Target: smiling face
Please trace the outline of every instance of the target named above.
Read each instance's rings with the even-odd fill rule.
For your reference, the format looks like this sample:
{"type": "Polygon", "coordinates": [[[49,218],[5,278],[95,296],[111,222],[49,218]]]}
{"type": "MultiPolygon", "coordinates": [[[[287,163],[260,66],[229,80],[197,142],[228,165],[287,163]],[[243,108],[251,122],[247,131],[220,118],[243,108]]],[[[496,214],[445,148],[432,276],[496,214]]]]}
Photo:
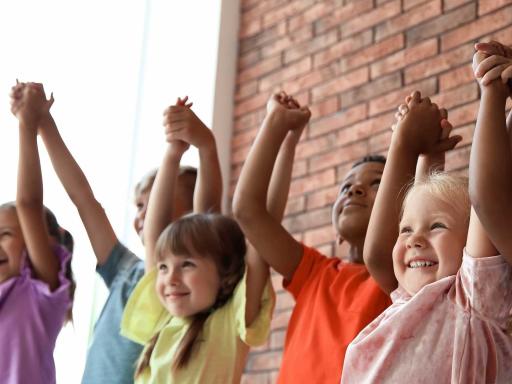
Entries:
{"type": "Polygon", "coordinates": [[[399,236],[393,250],[393,262],[395,274],[400,286],[406,290],[410,295],[414,295],[424,286],[448,276],[456,274],[461,265],[463,249],[466,242],[468,227],[467,214],[458,210],[454,206],[439,198],[424,188],[420,187],[407,197],[403,214],[400,224],[399,236]]]}
{"type": "Polygon", "coordinates": [[[332,216],[332,222],[338,236],[349,242],[353,239],[357,239],[364,238],[373,206],[384,168],[384,164],[377,162],[365,162],[351,169],[342,183],[338,197],[333,207],[332,216]]]}
{"type": "Polygon", "coordinates": [[[15,208],[2,208],[0,211],[0,283],[12,277],[19,275],[21,269],[22,255],[25,246],[20,226],[18,220],[15,208]]]}
{"type": "Polygon", "coordinates": [[[221,284],[219,274],[215,263],[213,259],[207,256],[198,255],[194,253],[187,255],[176,255],[171,252],[167,252],[157,264],[157,268],[158,272],[157,277],[156,288],[158,296],[163,306],[174,316],[184,318],[211,308],[216,301],[221,284]]]}

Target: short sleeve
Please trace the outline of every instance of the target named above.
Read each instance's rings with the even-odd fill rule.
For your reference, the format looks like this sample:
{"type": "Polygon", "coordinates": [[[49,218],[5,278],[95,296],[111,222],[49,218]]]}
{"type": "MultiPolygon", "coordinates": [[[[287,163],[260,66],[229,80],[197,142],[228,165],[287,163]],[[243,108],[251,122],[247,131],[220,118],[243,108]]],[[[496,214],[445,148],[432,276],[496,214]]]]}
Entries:
{"type": "Polygon", "coordinates": [[[457,285],[462,288],[464,297],[461,298],[475,311],[486,318],[493,319],[498,322],[501,326],[506,327],[506,324],[511,315],[512,305],[512,268],[502,255],[482,258],[474,258],[467,254],[465,249],[462,264],[457,280],[457,285]]]}
{"type": "Polygon", "coordinates": [[[156,293],[155,287],[157,271],[156,269],[142,277],[129,298],[124,311],[121,323],[121,334],[131,340],[143,345],[147,343],[152,337],[164,324],[168,322],[171,316],[168,312],[162,305],[156,293]]]}
{"type": "Polygon", "coordinates": [[[268,279],[261,298],[261,305],[259,313],[257,317],[252,323],[250,327],[247,327],[245,321],[246,293],[246,272],[242,279],[238,284],[234,291],[233,302],[235,321],[237,332],[241,340],[246,344],[252,347],[262,345],[268,339],[273,310],[275,302],[275,295],[270,278],[268,279]]]}
{"type": "Polygon", "coordinates": [[[287,281],[283,280],[283,287],[292,294],[296,300],[300,294],[302,288],[309,279],[311,275],[315,274],[329,259],[314,249],[303,245],[303,255],[299,264],[291,280],[287,281]]]}
{"type": "Polygon", "coordinates": [[[96,267],[97,271],[103,279],[108,288],[110,289],[115,277],[120,273],[127,271],[136,264],[142,261],[132,252],[121,243],[119,241],[112,249],[105,263],[96,267]]]}

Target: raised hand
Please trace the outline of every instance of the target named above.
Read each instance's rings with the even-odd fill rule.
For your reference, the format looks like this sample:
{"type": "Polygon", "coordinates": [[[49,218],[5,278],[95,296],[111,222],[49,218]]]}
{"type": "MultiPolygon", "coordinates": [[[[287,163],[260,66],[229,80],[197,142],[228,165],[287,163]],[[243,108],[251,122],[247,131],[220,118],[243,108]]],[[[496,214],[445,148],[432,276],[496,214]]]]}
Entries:
{"type": "Polygon", "coordinates": [[[39,83],[21,83],[17,81],[16,85],[12,87],[10,96],[11,100],[11,111],[23,125],[37,128],[40,119],[48,113],[54,101],[53,93],[48,101],[46,97],[43,85],[39,83]]]}
{"type": "Polygon", "coordinates": [[[272,95],[267,102],[267,116],[271,118],[276,118],[280,120],[284,126],[285,126],[291,131],[298,130],[297,142],[302,131],[308,122],[311,116],[311,113],[308,107],[300,105],[296,99],[288,95],[283,91],[272,95]]]}

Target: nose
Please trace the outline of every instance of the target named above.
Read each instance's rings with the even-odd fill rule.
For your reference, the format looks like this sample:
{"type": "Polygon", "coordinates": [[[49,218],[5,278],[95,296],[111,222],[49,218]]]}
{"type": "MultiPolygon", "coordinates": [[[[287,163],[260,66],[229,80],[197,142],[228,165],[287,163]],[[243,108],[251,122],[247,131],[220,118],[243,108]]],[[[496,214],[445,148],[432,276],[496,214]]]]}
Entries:
{"type": "Polygon", "coordinates": [[[366,192],[364,188],[359,184],[353,184],[350,188],[348,192],[348,196],[361,196],[361,197],[366,195],[366,192]]]}
{"type": "Polygon", "coordinates": [[[181,282],[181,274],[179,270],[179,268],[171,268],[168,275],[168,283],[172,286],[178,286],[181,282]]]}
{"type": "Polygon", "coordinates": [[[407,238],[406,246],[408,249],[417,248],[425,248],[426,244],[425,238],[420,234],[416,233],[414,234],[413,234],[407,238]]]}

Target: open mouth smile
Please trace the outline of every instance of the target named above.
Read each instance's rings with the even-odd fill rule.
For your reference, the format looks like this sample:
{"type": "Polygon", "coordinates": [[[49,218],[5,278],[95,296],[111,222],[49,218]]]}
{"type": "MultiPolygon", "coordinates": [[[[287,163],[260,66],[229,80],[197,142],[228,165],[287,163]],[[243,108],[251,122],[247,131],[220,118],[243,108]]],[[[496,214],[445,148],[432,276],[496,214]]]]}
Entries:
{"type": "Polygon", "coordinates": [[[410,261],[407,265],[408,268],[416,269],[417,268],[425,268],[434,267],[438,265],[438,263],[430,260],[412,260],[414,261],[410,261]]]}

